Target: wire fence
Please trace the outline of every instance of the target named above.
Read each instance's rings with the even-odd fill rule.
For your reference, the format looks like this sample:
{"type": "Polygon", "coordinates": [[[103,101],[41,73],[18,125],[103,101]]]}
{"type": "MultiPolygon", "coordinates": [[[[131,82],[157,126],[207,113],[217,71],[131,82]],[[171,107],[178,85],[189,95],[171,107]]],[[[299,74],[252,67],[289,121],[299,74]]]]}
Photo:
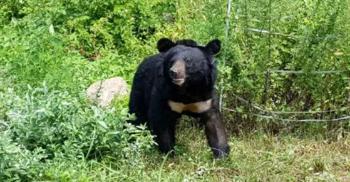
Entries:
{"type": "MultiPolygon", "coordinates": [[[[278,74],[289,75],[301,75],[305,74],[318,75],[332,75],[343,74],[347,75],[346,77],[349,81],[349,89],[350,87],[350,70],[316,70],[311,71],[299,70],[288,70],[268,69],[264,72],[256,73],[253,74],[260,75],[265,75],[265,82],[262,105],[258,104],[243,98],[237,94],[230,92],[230,94],[247,108],[249,108],[250,113],[244,113],[261,119],[268,120],[284,122],[350,122],[350,92],[347,99],[348,101],[346,106],[342,106],[336,109],[321,110],[299,111],[277,111],[265,109],[263,105],[266,101],[268,96],[269,86],[270,81],[271,83],[271,77],[270,75],[274,73],[278,74]],[[315,115],[318,114],[328,114],[336,117],[324,119],[325,118],[302,118],[306,115],[315,115]]],[[[268,25],[268,29],[263,29],[251,27],[247,27],[242,30],[249,32],[262,34],[266,34],[268,39],[267,43],[268,48],[267,59],[271,61],[271,36],[277,36],[283,37],[289,39],[297,39],[302,36],[292,35],[272,31],[271,17],[272,7],[272,0],[268,0],[268,12],[269,16],[268,25]]],[[[232,4],[232,0],[228,0],[227,4],[225,26],[225,38],[224,42],[227,43],[229,37],[230,29],[230,23],[232,4]]],[[[223,111],[239,113],[243,112],[236,110],[232,108],[228,108],[223,106],[223,99],[224,89],[221,84],[220,93],[220,109],[223,111]]],[[[226,57],[223,57],[223,65],[226,66],[226,57]]],[[[234,26],[234,32],[237,32],[237,26],[234,26]]],[[[233,20],[238,21],[238,17],[233,20]]],[[[234,12],[234,13],[236,17],[236,12],[234,12]]]]}
{"type": "MultiPolygon", "coordinates": [[[[302,114],[309,114],[330,113],[338,113],[350,109],[350,107],[343,107],[336,110],[318,111],[294,111],[290,112],[282,111],[273,111],[265,109],[264,109],[260,106],[259,106],[255,103],[253,103],[235,94],[230,93],[234,96],[234,97],[246,105],[246,106],[252,110],[256,110],[256,112],[254,112],[248,113],[259,118],[277,121],[290,122],[345,122],[350,121],[350,115],[345,115],[337,118],[329,119],[294,119],[282,118],[281,115],[288,115],[293,114],[297,115],[302,114]]],[[[232,109],[224,107],[223,106],[223,110],[231,112],[235,112],[240,113],[239,111],[232,109]]]]}

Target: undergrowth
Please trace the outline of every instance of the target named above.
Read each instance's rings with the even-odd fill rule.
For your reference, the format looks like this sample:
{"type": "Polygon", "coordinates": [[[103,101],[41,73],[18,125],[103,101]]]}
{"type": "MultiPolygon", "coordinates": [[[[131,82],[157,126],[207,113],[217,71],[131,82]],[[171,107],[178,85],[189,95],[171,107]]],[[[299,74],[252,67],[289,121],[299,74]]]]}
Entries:
{"type": "Polygon", "coordinates": [[[350,13],[348,0],[298,1],[259,1],[233,0],[231,17],[226,17],[226,1],[181,1],[148,1],[132,0],[128,1],[110,0],[103,1],[57,0],[2,0],[0,7],[0,181],[242,181],[349,181],[350,161],[349,121],[338,123],[327,122],[309,123],[282,122],[277,119],[265,119],[257,116],[258,112],[236,97],[240,97],[269,111],[293,112],[326,111],[327,114],[304,114],[300,115],[286,114],[280,117],[293,120],[338,118],[349,114],[349,103],[350,13]],[[85,89],[95,81],[116,76],[123,77],[130,86],[136,66],[147,56],[156,53],[156,41],[163,37],[174,39],[192,38],[203,44],[216,37],[223,41],[223,50],[217,57],[219,72],[217,87],[222,94],[225,122],[228,130],[232,152],[227,159],[217,161],[212,159],[202,128],[187,118],[182,120],[178,127],[176,153],[174,157],[159,154],[148,131],[143,126],[137,127],[126,125],[125,121],[130,117],[127,113],[128,97],[115,100],[110,108],[101,108],[86,101],[85,89]],[[273,72],[273,70],[300,71],[304,74],[288,74],[273,72]],[[342,71],[335,74],[312,74],[321,70],[342,71]],[[225,18],[229,18],[230,26],[225,28],[225,18]],[[228,37],[224,35],[228,27],[228,37]]]}

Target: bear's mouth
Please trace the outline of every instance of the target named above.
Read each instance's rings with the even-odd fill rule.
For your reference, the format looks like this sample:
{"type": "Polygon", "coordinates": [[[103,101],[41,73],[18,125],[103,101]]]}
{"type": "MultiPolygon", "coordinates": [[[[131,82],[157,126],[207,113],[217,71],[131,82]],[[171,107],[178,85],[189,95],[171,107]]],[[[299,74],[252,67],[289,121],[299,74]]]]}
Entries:
{"type": "Polygon", "coordinates": [[[172,82],[177,85],[179,86],[183,85],[184,81],[185,83],[185,78],[175,78],[177,79],[172,79],[172,82]]]}

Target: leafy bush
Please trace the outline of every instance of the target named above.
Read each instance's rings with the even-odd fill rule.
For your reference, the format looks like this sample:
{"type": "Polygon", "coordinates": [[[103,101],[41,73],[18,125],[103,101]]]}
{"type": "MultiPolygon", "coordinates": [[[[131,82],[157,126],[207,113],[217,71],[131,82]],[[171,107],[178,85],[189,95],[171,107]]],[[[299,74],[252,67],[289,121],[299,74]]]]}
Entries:
{"type": "Polygon", "coordinates": [[[124,120],[127,119],[127,113],[125,109],[120,108],[119,112],[112,108],[105,110],[81,101],[65,92],[55,91],[49,90],[45,87],[33,89],[30,86],[25,93],[25,98],[18,97],[11,89],[6,93],[0,93],[0,103],[5,107],[0,110],[3,116],[0,125],[4,129],[0,130],[2,136],[0,140],[0,156],[4,159],[0,161],[1,170],[5,172],[3,177],[17,177],[22,179],[31,178],[33,174],[30,170],[33,166],[46,161],[61,159],[73,159],[78,160],[93,159],[98,160],[107,155],[118,159],[116,162],[138,163],[141,155],[149,150],[153,144],[152,136],[143,128],[136,128],[132,126],[124,126],[124,120]],[[23,159],[13,159],[12,157],[19,155],[18,151],[22,151],[23,159]],[[28,162],[28,164],[19,166],[22,163],[28,162]]]}

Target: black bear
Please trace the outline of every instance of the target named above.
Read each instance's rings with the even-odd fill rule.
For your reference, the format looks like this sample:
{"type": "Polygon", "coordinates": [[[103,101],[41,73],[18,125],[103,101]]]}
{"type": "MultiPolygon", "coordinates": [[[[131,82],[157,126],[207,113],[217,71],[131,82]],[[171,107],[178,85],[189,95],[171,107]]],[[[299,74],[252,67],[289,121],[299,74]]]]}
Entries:
{"type": "Polygon", "coordinates": [[[135,74],[130,97],[129,108],[129,112],[136,114],[136,120],[131,122],[136,125],[146,123],[152,134],[153,134],[161,152],[172,152],[175,144],[175,130],[177,121],[183,113],[184,114],[200,118],[200,122],[204,124],[206,136],[215,158],[219,158],[228,155],[229,151],[225,129],[220,117],[220,113],[218,107],[218,99],[214,87],[217,72],[214,57],[221,49],[221,42],[216,39],[211,41],[205,46],[200,46],[194,40],[187,39],[174,42],[166,38],[163,38],[158,41],[157,46],[159,53],[145,59],[139,66],[135,74]]]}

